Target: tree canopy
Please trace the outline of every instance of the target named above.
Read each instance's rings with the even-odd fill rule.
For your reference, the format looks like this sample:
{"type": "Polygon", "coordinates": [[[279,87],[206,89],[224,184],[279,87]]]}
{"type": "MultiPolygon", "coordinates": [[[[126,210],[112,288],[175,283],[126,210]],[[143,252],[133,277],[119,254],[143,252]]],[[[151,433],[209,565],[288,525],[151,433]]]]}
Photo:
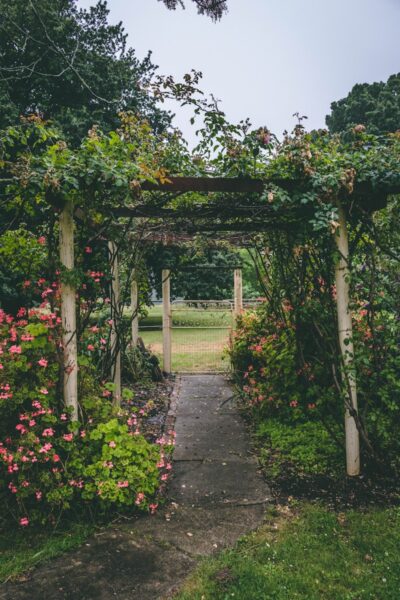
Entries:
{"type": "Polygon", "coordinates": [[[156,69],[149,54],[141,62],[136,56],[134,50],[127,46],[127,36],[121,23],[109,25],[107,3],[102,0],[88,10],[78,9],[76,0],[16,0],[10,3],[5,0],[0,0],[0,10],[2,17],[0,24],[0,129],[13,124],[23,115],[35,113],[56,123],[64,132],[68,139],[78,143],[94,123],[106,130],[115,129],[117,122],[117,113],[122,110],[130,110],[147,116],[153,127],[162,128],[170,121],[167,113],[158,109],[146,88],[156,69]]]}
{"type": "Polygon", "coordinates": [[[380,82],[356,84],[345,98],[331,103],[331,114],[326,117],[326,122],[331,132],[340,132],[359,124],[363,124],[373,134],[394,132],[400,129],[400,73],[390,76],[387,82],[380,82]]]}
{"type": "MultiPolygon", "coordinates": [[[[227,0],[192,0],[197,7],[199,14],[203,14],[209,16],[214,20],[219,20],[227,10],[227,0]]],[[[175,10],[178,6],[185,7],[183,0],[158,0],[163,2],[169,9],[175,10]]]]}

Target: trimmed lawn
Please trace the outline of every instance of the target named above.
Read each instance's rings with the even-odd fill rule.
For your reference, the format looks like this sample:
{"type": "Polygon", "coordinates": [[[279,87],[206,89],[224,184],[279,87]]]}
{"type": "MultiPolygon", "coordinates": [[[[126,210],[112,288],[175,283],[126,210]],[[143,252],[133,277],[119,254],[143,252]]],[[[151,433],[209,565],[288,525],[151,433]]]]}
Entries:
{"type": "MultiPolygon", "coordinates": [[[[226,310],[185,309],[173,309],[172,352],[172,367],[174,371],[188,372],[226,371],[230,368],[229,360],[224,351],[229,342],[229,337],[233,321],[231,312],[226,310]]],[[[150,309],[148,316],[140,321],[140,335],[148,348],[162,360],[162,309],[159,305],[150,309]]]]}
{"type": "Polygon", "coordinates": [[[365,512],[352,510],[338,514],[318,505],[303,503],[294,508],[281,506],[266,515],[266,524],[257,531],[243,538],[234,549],[224,552],[217,557],[204,560],[174,600],[294,600],[398,600],[400,596],[400,508],[370,509],[365,512]]]}

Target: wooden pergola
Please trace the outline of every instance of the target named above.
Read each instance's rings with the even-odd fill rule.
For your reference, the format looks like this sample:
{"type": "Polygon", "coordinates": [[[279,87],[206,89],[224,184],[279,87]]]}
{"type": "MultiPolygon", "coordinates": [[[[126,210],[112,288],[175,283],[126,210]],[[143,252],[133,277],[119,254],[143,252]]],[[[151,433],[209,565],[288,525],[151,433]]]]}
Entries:
{"type": "MultiPolygon", "coordinates": [[[[157,192],[156,200],[144,203],[140,201],[140,195],[131,206],[121,206],[112,210],[112,218],[140,218],[145,217],[159,220],[173,235],[186,236],[195,233],[207,233],[230,232],[243,233],[260,232],[270,229],[284,229],[288,222],[295,224],[307,214],[307,209],[302,205],[296,208],[291,206],[283,224],[282,212],[278,213],[270,203],[253,201],[254,196],[263,194],[268,186],[276,186],[288,192],[306,190],[307,182],[288,180],[267,180],[243,178],[199,177],[171,177],[166,183],[142,182],[139,192],[157,192]],[[220,193],[228,196],[235,195],[236,200],[202,203],[189,207],[166,208],[171,198],[190,192],[210,194],[220,193]]],[[[353,368],[354,350],[352,338],[352,317],[349,305],[349,270],[348,266],[349,250],[346,213],[341,204],[339,208],[339,223],[334,237],[340,257],[335,268],[339,341],[343,363],[348,373],[349,382],[345,408],[345,420],[347,471],[349,475],[358,475],[360,471],[360,453],[359,434],[356,423],[357,413],[357,387],[353,368]]],[[[61,308],[64,350],[64,399],[67,406],[71,407],[74,420],[78,419],[78,361],[77,350],[75,289],[72,283],[63,283],[61,289],[61,308]]],[[[372,212],[385,206],[389,195],[400,191],[385,186],[373,187],[365,184],[355,185],[353,192],[341,200],[365,211],[372,212]]],[[[72,202],[66,202],[60,217],[60,260],[66,270],[71,271],[74,267],[74,211],[72,202]]],[[[115,358],[114,381],[117,391],[115,399],[120,401],[121,379],[120,356],[118,352],[115,358]]],[[[117,261],[113,259],[113,292],[119,295],[118,269],[117,261]]],[[[137,309],[137,284],[132,282],[132,307],[137,309]]],[[[137,320],[132,326],[133,340],[137,335],[137,320]]],[[[114,244],[111,240],[109,247],[111,254],[116,255],[114,244]]],[[[114,326],[112,334],[112,344],[116,344],[116,331],[114,326]]]]}

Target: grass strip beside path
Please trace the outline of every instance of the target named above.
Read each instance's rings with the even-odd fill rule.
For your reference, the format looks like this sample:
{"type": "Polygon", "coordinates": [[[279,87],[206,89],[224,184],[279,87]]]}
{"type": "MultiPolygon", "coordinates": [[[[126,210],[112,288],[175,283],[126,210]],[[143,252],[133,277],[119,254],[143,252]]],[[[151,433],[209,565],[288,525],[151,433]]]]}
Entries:
{"type": "Polygon", "coordinates": [[[243,538],[234,549],[226,551],[217,557],[205,560],[187,582],[176,600],[292,600],[398,600],[400,596],[400,508],[373,508],[363,512],[354,510],[338,513],[330,511],[322,506],[303,502],[295,508],[281,507],[272,510],[266,517],[266,524],[257,531],[243,538]]]}
{"type": "Polygon", "coordinates": [[[41,562],[54,558],[65,552],[79,547],[94,531],[94,526],[90,524],[74,523],[60,530],[50,531],[41,531],[24,530],[4,532],[0,535],[0,583],[17,578],[21,573],[25,573],[41,562]]]}

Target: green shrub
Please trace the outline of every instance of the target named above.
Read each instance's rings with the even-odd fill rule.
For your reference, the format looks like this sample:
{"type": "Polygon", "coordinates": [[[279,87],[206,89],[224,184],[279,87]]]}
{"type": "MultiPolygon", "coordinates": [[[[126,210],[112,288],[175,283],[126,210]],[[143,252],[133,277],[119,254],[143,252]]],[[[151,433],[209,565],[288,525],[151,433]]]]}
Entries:
{"type": "Polygon", "coordinates": [[[87,357],[80,361],[80,421],[73,422],[60,397],[58,347],[60,339],[59,316],[47,310],[31,310],[28,315],[23,308],[16,319],[0,311],[0,483],[3,494],[3,503],[14,520],[25,526],[33,522],[55,523],[64,511],[84,512],[89,509],[92,515],[97,511],[103,513],[135,507],[143,510],[154,509],[153,499],[161,483],[161,471],[166,465],[162,457],[163,447],[170,443],[170,439],[161,439],[158,444],[150,444],[139,432],[137,408],[131,406],[130,410],[114,409],[110,399],[112,392],[109,384],[102,388],[96,383],[93,370],[87,357]]]}

